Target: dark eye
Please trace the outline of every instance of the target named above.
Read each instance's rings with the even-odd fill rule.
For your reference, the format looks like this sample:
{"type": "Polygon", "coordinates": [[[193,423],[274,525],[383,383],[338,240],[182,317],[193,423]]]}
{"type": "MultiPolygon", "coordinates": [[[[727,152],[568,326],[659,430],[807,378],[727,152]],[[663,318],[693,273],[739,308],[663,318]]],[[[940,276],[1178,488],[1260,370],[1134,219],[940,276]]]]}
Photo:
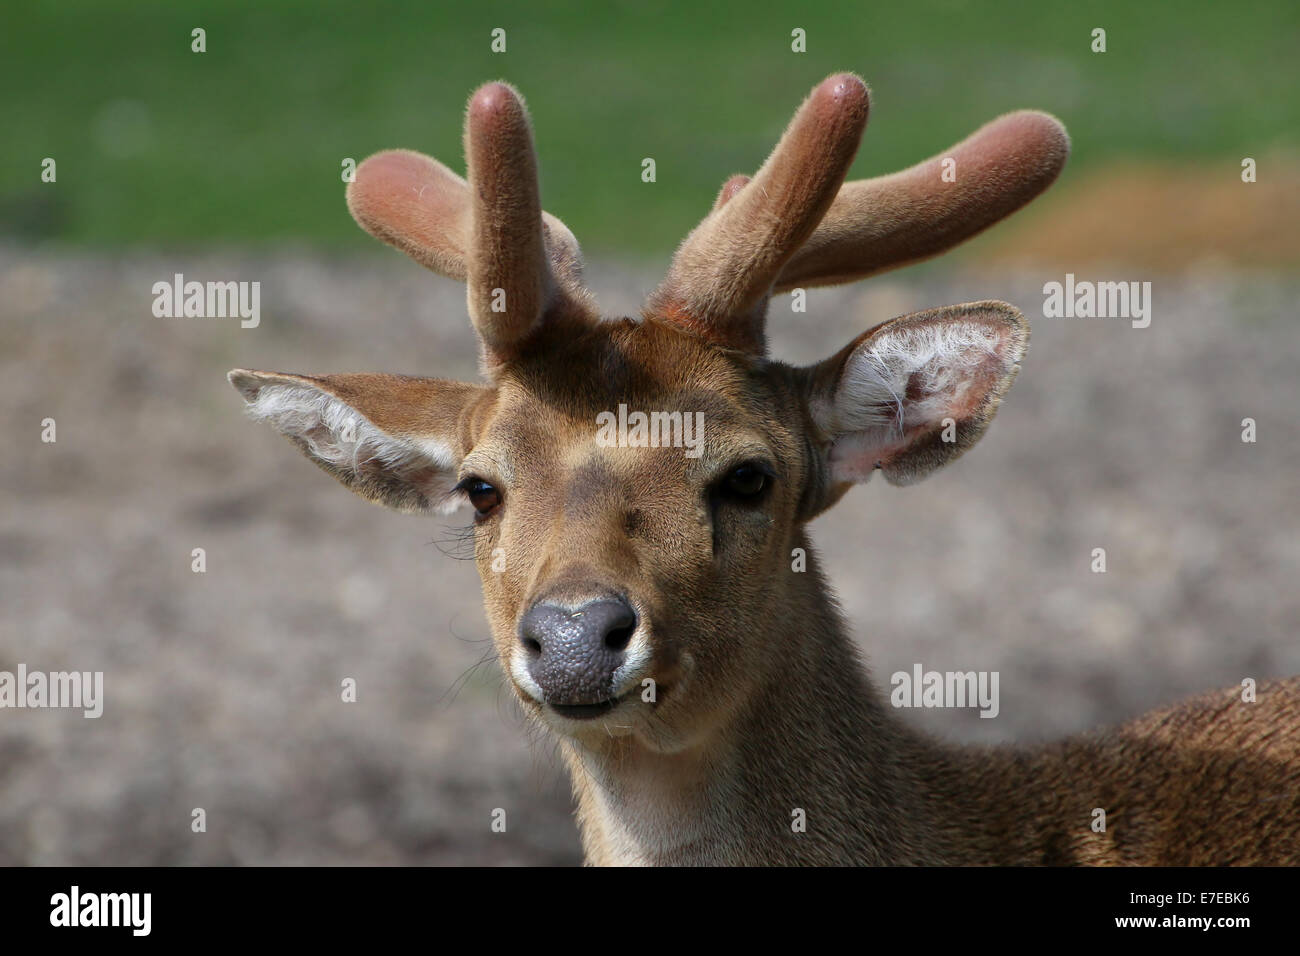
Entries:
{"type": "Polygon", "coordinates": [[[767,488],[770,476],[767,469],[756,463],[745,463],[731,470],[725,477],[722,484],[722,489],[728,496],[741,499],[754,499],[767,488]]]}
{"type": "Polygon", "coordinates": [[[463,480],[457,487],[467,495],[476,512],[476,517],[486,517],[501,504],[501,496],[499,491],[489,483],[478,478],[471,477],[463,480]]]}

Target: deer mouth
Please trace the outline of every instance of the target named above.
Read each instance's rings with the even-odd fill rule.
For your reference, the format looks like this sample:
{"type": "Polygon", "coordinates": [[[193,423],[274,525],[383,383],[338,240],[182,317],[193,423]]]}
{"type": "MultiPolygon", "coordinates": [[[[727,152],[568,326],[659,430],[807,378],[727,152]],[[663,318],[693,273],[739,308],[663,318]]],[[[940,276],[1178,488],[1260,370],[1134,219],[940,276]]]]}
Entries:
{"type": "Polygon", "coordinates": [[[547,705],[556,713],[569,719],[580,720],[588,720],[597,718],[611,712],[622,702],[623,698],[611,698],[606,700],[589,704],[566,704],[552,703],[547,705]]]}

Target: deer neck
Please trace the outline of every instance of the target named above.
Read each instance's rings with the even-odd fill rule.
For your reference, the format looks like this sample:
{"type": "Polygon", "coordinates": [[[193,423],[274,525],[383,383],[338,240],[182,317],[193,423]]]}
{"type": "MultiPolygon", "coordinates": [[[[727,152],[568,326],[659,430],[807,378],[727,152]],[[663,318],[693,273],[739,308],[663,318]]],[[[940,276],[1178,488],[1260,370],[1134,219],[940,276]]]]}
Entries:
{"type": "Polygon", "coordinates": [[[945,828],[934,818],[941,801],[930,799],[928,779],[944,773],[945,751],[902,726],[877,698],[805,540],[808,572],[797,575],[765,641],[772,641],[778,666],[751,691],[748,703],[711,731],[703,741],[673,753],[657,752],[633,737],[609,738],[594,746],[565,741],[564,751],[574,782],[579,821],[589,864],[755,864],[924,862],[941,854],[934,835],[945,828]]]}

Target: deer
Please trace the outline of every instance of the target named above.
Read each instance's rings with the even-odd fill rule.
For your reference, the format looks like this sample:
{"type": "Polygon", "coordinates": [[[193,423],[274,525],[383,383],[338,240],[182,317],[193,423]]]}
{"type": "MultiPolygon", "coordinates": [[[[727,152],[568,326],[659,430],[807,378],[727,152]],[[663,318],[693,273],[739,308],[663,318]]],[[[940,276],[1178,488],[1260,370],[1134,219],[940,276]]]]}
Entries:
{"type": "Polygon", "coordinates": [[[1026,353],[1029,330],[1022,312],[1002,301],[978,301],[888,318],[815,365],[796,367],[767,356],[767,303],[789,290],[850,282],[940,254],[1021,208],[1057,180],[1071,148],[1064,126],[1049,113],[1007,113],[931,159],[892,175],[845,181],[869,116],[871,92],[856,73],[833,74],[812,90],[757,173],[727,178],[709,212],[682,243],[639,316],[603,317],[583,282],[583,261],[573,232],[542,207],[530,116],[519,92],[502,80],[481,86],[469,98],[463,132],[467,179],[420,152],[389,149],[363,161],[345,193],[359,226],[434,272],[467,283],[467,309],[478,339],[481,384],[376,373],[309,375],[235,369],[228,374],[251,416],[288,437],[313,462],[360,496],[404,512],[433,516],[471,507],[473,544],[496,656],[527,722],[553,737],[570,778],[587,865],[1208,865],[1300,863],[1300,681],[1262,681],[1252,703],[1237,686],[1047,745],[959,746],[909,727],[874,687],[813,550],[806,525],[879,470],[888,485],[908,486],[963,455],[987,430],[1026,353]],[[697,455],[667,443],[597,443],[597,421],[617,407],[704,416],[697,455]]]}

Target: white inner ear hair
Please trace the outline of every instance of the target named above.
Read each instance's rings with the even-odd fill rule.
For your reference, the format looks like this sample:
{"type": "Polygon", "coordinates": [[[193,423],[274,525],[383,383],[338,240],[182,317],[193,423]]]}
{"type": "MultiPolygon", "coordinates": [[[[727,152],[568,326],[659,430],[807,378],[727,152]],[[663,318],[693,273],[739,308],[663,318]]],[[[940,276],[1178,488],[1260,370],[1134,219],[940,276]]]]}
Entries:
{"type": "Polygon", "coordinates": [[[313,456],[337,468],[360,475],[364,471],[381,472],[419,486],[433,505],[441,512],[451,512],[463,502],[459,496],[447,496],[454,484],[456,462],[449,446],[432,438],[400,438],[386,433],[345,402],[316,388],[296,385],[267,385],[258,390],[257,398],[248,403],[247,413],[256,420],[266,422],[285,435],[302,439],[313,456]]]}
{"type": "Polygon", "coordinates": [[[849,358],[837,389],[834,412],[836,432],[871,432],[882,442],[899,439],[907,429],[931,423],[970,408],[973,390],[988,389],[990,364],[1000,368],[1008,363],[1003,355],[1006,339],[995,329],[984,323],[949,321],[889,330],[865,343],[849,358]]]}

